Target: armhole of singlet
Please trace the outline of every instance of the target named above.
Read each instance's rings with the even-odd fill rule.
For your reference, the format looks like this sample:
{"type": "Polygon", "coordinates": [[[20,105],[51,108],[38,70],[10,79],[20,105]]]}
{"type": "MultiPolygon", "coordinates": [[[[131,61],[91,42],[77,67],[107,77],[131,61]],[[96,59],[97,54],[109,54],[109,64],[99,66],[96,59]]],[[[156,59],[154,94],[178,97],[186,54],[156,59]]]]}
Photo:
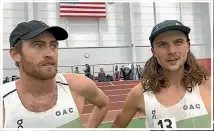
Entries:
{"type": "Polygon", "coordinates": [[[148,92],[143,90],[142,89],[142,93],[144,101],[144,110],[145,116],[147,114],[148,106],[147,102],[148,100],[148,92]]]}
{"type": "Polygon", "coordinates": [[[3,92],[2,95],[3,100],[4,99],[8,96],[13,93],[18,89],[15,88],[16,84],[15,86],[15,81],[8,83],[5,85],[4,84],[1,90],[3,92]]]}
{"type": "Polygon", "coordinates": [[[200,85],[196,84],[193,90],[193,92],[194,92],[200,95],[200,91],[199,86],[200,85]]]}
{"type": "MultiPolygon", "coordinates": [[[[62,84],[63,87],[66,92],[70,94],[69,95],[72,99],[72,100],[75,105],[76,109],[78,110],[77,106],[72,95],[71,90],[69,87],[69,86],[68,82],[63,74],[57,74],[58,79],[57,80],[56,82],[62,84]]],[[[79,111],[78,112],[79,118],[80,116],[81,115],[79,111]]]]}
{"type": "Polygon", "coordinates": [[[7,98],[12,94],[16,92],[17,90],[15,86],[15,81],[12,82],[8,83],[7,83],[1,87],[2,89],[1,88],[2,94],[2,107],[4,107],[4,113],[2,108],[2,119],[3,117],[3,113],[5,114],[4,117],[4,124],[3,122],[3,118],[2,121],[2,126],[5,127],[7,123],[7,112],[10,112],[10,108],[8,108],[8,105],[12,103],[8,102],[8,99],[7,98]]]}
{"type": "Polygon", "coordinates": [[[203,101],[200,90],[200,85],[198,84],[197,83],[194,89],[194,92],[199,98],[202,102],[203,102],[203,101]]]}
{"type": "Polygon", "coordinates": [[[66,79],[63,74],[57,74],[56,84],[57,83],[59,83],[63,85],[67,85],[69,88],[69,85],[66,79]]]}
{"type": "Polygon", "coordinates": [[[57,74],[57,78],[56,83],[60,83],[65,91],[68,93],[69,93],[69,95],[73,98],[72,94],[71,93],[70,87],[64,75],[62,74],[57,74]]]}

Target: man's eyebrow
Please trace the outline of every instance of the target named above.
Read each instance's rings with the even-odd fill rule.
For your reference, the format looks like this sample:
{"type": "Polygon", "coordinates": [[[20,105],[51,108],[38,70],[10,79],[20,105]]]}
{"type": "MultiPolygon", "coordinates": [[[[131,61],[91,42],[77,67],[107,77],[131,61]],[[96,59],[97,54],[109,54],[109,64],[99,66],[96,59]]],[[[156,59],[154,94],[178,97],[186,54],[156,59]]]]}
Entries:
{"type": "Polygon", "coordinates": [[[183,38],[179,38],[174,41],[176,41],[181,40],[179,41],[184,41],[184,39],[183,38]]]}
{"type": "Polygon", "coordinates": [[[32,43],[40,42],[41,43],[46,43],[44,41],[38,40],[33,40],[32,43]]]}
{"type": "MultiPolygon", "coordinates": [[[[41,43],[45,44],[47,42],[40,40],[32,40],[31,44],[38,42],[41,43]]],[[[58,41],[56,40],[51,40],[51,43],[58,43],[58,41]]]]}
{"type": "Polygon", "coordinates": [[[158,41],[157,44],[168,43],[165,41],[158,41]]]}
{"type": "MultiPolygon", "coordinates": [[[[155,42],[158,44],[167,43],[167,41],[160,40],[160,41],[155,42]]],[[[172,41],[184,41],[186,40],[182,38],[178,38],[174,40],[172,41]]]]}
{"type": "Polygon", "coordinates": [[[58,41],[56,40],[52,40],[51,43],[58,43],[58,41]]]}

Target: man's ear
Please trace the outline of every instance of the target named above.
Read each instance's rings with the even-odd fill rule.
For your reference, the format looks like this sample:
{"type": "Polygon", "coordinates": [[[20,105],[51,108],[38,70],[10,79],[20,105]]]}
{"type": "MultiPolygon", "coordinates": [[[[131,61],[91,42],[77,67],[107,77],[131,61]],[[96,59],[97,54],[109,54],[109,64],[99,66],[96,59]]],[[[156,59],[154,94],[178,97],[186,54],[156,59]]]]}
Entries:
{"type": "Polygon", "coordinates": [[[13,48],[11,48],[9,52],[12,59],[16,62],[20,62],[21,60],[21,56],[20,52],[19,52],[13,48]]]}
{"type": "Polygon", "coordinates": [[[151,51],[154,57],[155,56],[156,57],[155,51],[153,47],[152,46],[151,51]]]}
{"type": "Polygon", "coordinates": [[[190,41],[187,42],[188,46],[188,52],[190,52],[190,43],[191,45],[190,41]]]}

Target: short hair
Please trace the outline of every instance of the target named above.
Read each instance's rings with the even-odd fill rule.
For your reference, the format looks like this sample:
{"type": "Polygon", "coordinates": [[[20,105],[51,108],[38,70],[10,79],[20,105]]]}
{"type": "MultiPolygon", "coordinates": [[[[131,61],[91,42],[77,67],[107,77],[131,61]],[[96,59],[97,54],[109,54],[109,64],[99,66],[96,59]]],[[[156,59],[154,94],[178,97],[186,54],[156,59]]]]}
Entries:
{"type": "MultiPolygon", "coordinates": [[[[22,41],[18,41],[15,45],[15,46],[10,48],[10,50],[15,50],[20,53],[22,52],[22,41]]],[[[15,60],[15,66],[18,67],[19,67],[18,61],[17,63],[15,60]]]]}

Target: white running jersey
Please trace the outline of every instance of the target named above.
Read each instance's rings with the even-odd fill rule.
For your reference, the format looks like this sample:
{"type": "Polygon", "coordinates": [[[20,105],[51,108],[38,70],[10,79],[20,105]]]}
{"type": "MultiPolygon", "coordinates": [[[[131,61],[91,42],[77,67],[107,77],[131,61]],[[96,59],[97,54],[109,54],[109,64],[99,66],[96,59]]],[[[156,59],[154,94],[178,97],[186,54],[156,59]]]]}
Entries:
{"type": "Polygon", "coordinates": [[[2,88],[3,94],[3,98],[5,109],[5,122],[4,127],[7,128],[82,128],[78,111],[76,105],[72,96],[71,93],[70,89],[65,78],[62,74],[58,74],[56,75],[57,87],[57,93],[58,93],[56,105],[50,109],[44,112],[35,113],[28,110],[24,107],[20,99],[16,90],[16,88],[15,81],[4,84],[2,88]]]}
{"type": "Polygon", "coordinates": [[[186,91],[186,93],[181,101],[174,105],[167,107],[159,103],[154,94],[154,93],[148,91],[144,92],[145,105],[146,121],[146,127],[151,128],[210,128],[211,126],[211,118],[208,114],[201,97],[200,94],[199,87],[198,85],[194,87],[192,93],[186,91]]]}

